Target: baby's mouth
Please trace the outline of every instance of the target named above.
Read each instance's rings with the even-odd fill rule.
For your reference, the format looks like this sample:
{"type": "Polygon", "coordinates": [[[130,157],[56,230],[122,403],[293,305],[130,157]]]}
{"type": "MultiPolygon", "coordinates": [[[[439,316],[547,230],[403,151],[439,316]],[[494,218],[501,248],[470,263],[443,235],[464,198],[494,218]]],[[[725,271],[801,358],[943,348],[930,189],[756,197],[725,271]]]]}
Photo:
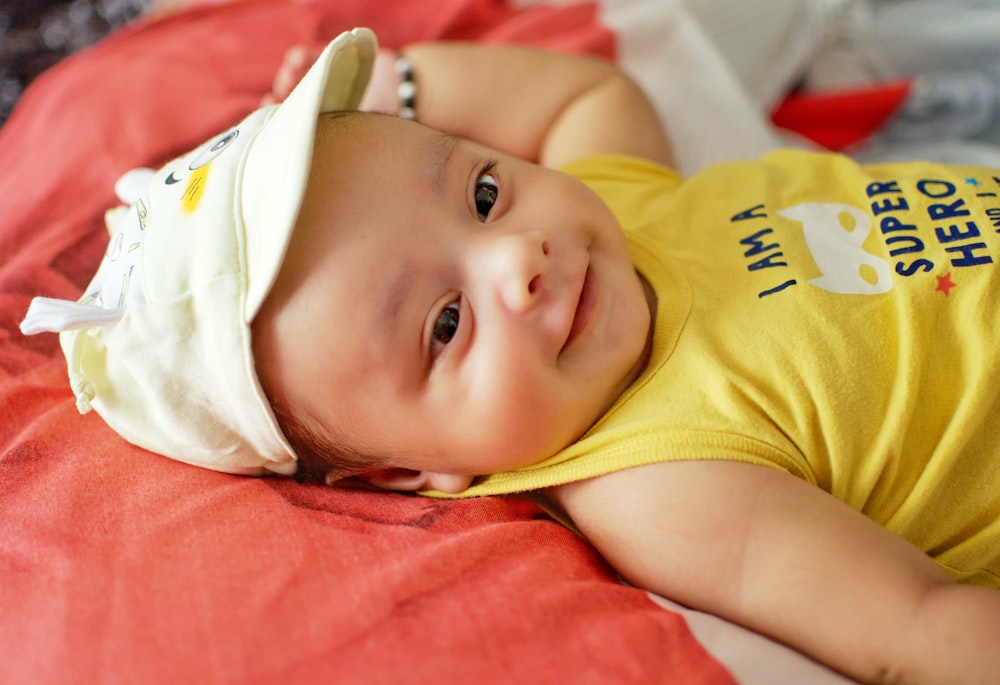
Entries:
{"type": "Polygon", "coordinates": [[[565,351],[588,325],[593,317],[597,301],[597,283],[591,268],[588,264],[578,298],[572,323],[561,351],[565,351]]]}

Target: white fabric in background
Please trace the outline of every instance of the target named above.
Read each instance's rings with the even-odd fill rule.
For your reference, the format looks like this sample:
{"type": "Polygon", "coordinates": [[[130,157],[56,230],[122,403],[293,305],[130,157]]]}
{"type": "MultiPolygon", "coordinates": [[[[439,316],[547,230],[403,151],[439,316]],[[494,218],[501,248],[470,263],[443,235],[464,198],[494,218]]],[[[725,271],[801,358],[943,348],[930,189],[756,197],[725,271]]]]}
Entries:
{"type": "Polygon", "coordinates": [[[728,63],[761,111],[770,112],[804,75],[811,65],[816,54],[843,37],[854,1],[848,0],[686,0],[691,14],[699,21],[705,33],[728,63]]]}
{"type": "Polygon", "coordinates": [[[1000,66],[1000,0],[909,0],[902,2],[887,0],[850,0],[850,11],[845,17],[843,29],[835,41],[828,41],[816,55],[808,71],[805,86],[811,90],[857,87],[888,80],[930,74],[949,74],[965,71],[975,71],[1000,66]]]}
{"type": "MultiPolygon", "coordinates": [[[[754,99],[750,97],[737,76],[688,9],[689,2],[682,0],[600,0],[601,21],[618,35],[619,63],[645,90],[659,113],[670,138],[678,172],[689,175],[709,165],[727,160],[756,158],[769,150],[788,144],[779,135],[754,99]]],[[[512,0],[514,5],[571,4],[580,0],[512,0]]]]}

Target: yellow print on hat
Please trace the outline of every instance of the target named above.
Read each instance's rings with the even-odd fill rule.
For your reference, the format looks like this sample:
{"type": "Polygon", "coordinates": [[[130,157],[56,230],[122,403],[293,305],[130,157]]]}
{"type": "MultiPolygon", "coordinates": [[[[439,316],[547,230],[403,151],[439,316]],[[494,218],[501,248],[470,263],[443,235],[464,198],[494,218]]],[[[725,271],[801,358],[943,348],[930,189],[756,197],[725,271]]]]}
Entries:
{"type": "Polygon", "coordinates": [[[195,211],[201,200],[207,179],[208,173],[212,165],[209,163],[194,170],[188,181],[185,191],[182,198],[182,208],[187,214],[195,211]]]}

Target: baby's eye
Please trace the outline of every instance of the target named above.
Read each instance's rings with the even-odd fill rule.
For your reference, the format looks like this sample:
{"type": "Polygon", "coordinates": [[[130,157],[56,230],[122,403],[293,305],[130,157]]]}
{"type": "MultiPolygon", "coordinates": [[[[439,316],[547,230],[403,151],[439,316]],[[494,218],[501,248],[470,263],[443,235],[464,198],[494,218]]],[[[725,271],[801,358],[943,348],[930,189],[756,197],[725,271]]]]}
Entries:
{"type": "Polygon", "coordinates": [[[489,165],[480,175],[477,181],[474,194],[474,198],[477,214],[480,221],[486,221],[497,200],[499,189],[496,179],[489,173],[492,169],[493,165],[489,165]]]}
{"type": "Polygon", "coordinates": [[[456,301],[446,306],[439,314],[434,326],[433,335],[433,342],[442,345],[447,345],[454,337],[457,333],[460,319],[460,302],[456,301]]]}

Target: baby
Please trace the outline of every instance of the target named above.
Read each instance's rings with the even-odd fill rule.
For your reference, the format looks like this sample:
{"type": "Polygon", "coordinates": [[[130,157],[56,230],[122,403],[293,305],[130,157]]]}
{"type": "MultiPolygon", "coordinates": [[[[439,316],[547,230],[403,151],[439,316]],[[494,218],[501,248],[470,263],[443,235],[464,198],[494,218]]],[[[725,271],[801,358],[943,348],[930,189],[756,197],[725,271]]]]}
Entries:
{"type": "Polygon", "coordinates": [[[109,218],[115,233],[105,261],[80,304],[37,299],[23,330],[59,330],[80,408],[94,408],[126,439],[176,459],[236,474],[279,473],[453,497],[538,490],[581,531],[630,582],[760,631],[864,682],[995,683],[1000,672],[1000,428],[997,422],[995,216],[1000,210],[1000,179],[989,170],[916,164],[865,169],[840,156],[790,151],[714,168],[685,181],[669,170],[670,148],[651,105],[628,78],[604,62],[519,48],[444,44],[413,46],[392,70],[393,54],[377,51],[372,33],[359,28],[334,40],[281,105],[267,107],[152,176],[127,213],[109,218]],[[370,101],[417,118],[356,112],[374,66],[370,101]]]}

